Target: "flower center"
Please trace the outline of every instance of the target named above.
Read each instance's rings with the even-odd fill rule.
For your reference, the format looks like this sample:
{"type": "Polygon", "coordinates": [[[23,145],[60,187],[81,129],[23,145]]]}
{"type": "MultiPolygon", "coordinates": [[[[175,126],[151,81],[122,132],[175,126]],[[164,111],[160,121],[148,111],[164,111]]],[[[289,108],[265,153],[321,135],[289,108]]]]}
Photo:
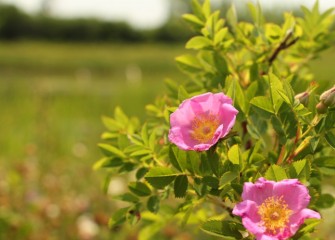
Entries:
{"type": "Polygon", "coordinates": [[[191,132],[191,137],[195,140],[200,143],[207,143],[213,138],[214,134],[220,123],[219,124],[219,120],[216,115],[210,114],[202,114],[197,116],[196,116],[193,120],[191,124],[192,131],[191,132]]]}
{"type": "Polygon", "coordinates": [[[269,197],[259,206],[258,211],[259,216],[260,214],[261,220],[261,226],[265,227],[267,232],[274,234],[275,234],[284,230],[287,225],[289,221],[289,218],[292,212],[293,211],[289,209],[287,204],[283,198],[283,196],[280,197],[274,196],[270,197],[269,197]]]}

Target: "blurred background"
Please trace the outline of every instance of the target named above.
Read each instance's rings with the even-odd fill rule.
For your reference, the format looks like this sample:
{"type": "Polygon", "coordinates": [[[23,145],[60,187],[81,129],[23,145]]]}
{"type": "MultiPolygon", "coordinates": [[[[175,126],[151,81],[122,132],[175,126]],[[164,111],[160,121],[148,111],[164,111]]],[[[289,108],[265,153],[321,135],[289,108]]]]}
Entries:
{"type": "MultiPolygon", "coordinates": [[[[121,106],[128,115],[135,115],[144,120],[144,106],[164,92],[164,78],[170,78],[182,82],[184,77],[177,68],[174,62],[175,57],[185,53],[184,44],[193,34],[191,30],[181,19],[182,14],[190,11],[190,1],[185,0],[0,0],[0,239],[47,239],[136,239],[136,237],[117,230],[108,230],[107,225],[109,217],[117,205],[102,191],[103,174],[92,170],[93,163],[101,157],[97,144],[104,129],[101,120],[102,115],[112,116],[115,106],[121,106]]],[[[303,4],[311,8],[315,0],[285,1],[261,1],[267,20],[278,22],[282,21],[282,11],[290,10],[300,15],[299,5],[303,4]]],[[[321,58],[310,63],[315,73],[316,80],[326,82],[328,86],[333,84],[335,53],[332,49],[324,53],[321,58]]],[[[191,239],[190,235],[177,228],[163,230],[163,239],[191,239]]],[[[235,0],[240,19],[249,20],[244,0],[235,0]]],[[[212,0],[213,7],[221,9],[223,14],[232,1],[212,0]]],[[[330,221],[322,224],[321,229],[325,236],[333,230],[335,224],[330,221]]],[[[335,1],[320,0],[320,9],[324,10],[335,5],[335,1]]],[[[330,185],[326,189],[334,192],[334,187],[330,185]]],[[[117,191],[117,186],[112,186],[111,191],[117,191]]]]}

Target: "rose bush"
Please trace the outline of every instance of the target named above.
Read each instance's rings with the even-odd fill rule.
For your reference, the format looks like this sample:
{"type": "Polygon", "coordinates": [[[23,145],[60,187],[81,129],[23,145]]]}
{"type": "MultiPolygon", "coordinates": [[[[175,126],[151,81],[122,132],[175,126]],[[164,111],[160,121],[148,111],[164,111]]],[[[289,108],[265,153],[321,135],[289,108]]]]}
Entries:
{"type": "Polygon", "coordinates": [[[128,182],[128,191],[113,197],[126,203],[111,216],[110,225],[114,229],[126,222],[132,225],[140,240],[172,238],[170,228],[188,232],[195,238],[204,239],[203,233],[225,238],[236,239],[314,239],[312,234],[320,219],[319,210],[333,206],[335,197],[323,191],[323,183],[326,178],[335,174],[335,110],[332,84],[319,85],[309,67],[308,62],[330,46],[332,41],[331,27],[334,17],[331,9],[322,13],[318,10],[318,3],[310,10],[302,6],[303,17],[297,17],[285,12],[283,25],[266,22],[259,6],[249,5],[253,23],[239,21],[234,6],[229,9],[224,20],[218,11],[212,12],[209,0],[201,4],[196,0],[192,0],[193,14],[184,14],[184,18],[198,34],[186,42],[186,49],[195,50],[194,54],[181,55],[175,59],[188,80],[181,85],[171,80],[166,81],[167,93],[146,107],[147,117],[143,124],[136,118],[130,118],[119,108],[115,109],[114,117],[105,117],[103,121],[108,130],[102,136],[104,143],[98,144],[105,156],[95,164],[94,169],[106,168],[108,173],[104,186],[107,190],[112,176],[123,176],[128,182]],[[201,233],[194,229],[202,229],[201,233]]]}

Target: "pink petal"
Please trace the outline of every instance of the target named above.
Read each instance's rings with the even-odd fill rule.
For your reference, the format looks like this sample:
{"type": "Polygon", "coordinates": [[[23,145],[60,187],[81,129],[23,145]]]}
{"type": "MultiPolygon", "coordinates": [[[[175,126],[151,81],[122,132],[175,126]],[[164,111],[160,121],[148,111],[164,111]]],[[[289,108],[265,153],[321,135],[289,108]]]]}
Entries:
{"type": "Polygon", "coordinates": [[[260,223],[260,217],[258,213],[258,208],[256,203],[252,201],[247,200],[240,203],[236,204],[232,212],[234,215],[241,216],[242,218],[242,222],[245,228],[252,233],[255,234],[263,233],[264,232],[264,228],[260,226],[259,221],[260,223]]]}
{"type": "Polygon", "coordinates": [[[310,201],[310,195],[309,195],[307,187],[303,185],[296,179],[288,179],[278,182],[274,185],[273,194],[276,196],[283,196],[283,198],[288,205],[288,208],[294,211],[298,211],[307,207],[310,201]]]}
{"type": "Polygon", "coordinates": [[[222,123],[223,127],[223,131],[221,137],[223,137],[228,134],[231,129],[234,125],[235,124],[236,116],[238,112],[232,105],[224,104],[220,110],[219,111],[218,115],[221,123],[222,123]]]}
{"type": "Polygon", "coordinates": [[[249,200],[253,201],[257,203],[257,205],[261,205],[264,201],[266,199],[272,195],[275,182],[266,180],[264,178],[260,178],[255,184],[248,182],[244,183],[242,198],[244,200],[249,200]]]}
{"type": "Polygon", "coordinates": [[[278,240],[280,239],[274,236],[272,236],[265,234],[257,234],[256,237],[257,240],[278,240]]]}
{"type": "Polygon", "coordinates": [[[205,151],[209,149],[213,144],[196,144],[195,146],[194,144],[193,150],[198,151],[205,151]]]}
{"type": "Polygon", "coordinates": [[[191,123],[195,116],[195,114],[192,107],[190,101],[185,100],[179,107],[177,110],[170,115],[170,124],[173,128],[173,126],[187,127],[189,128],[191,123]]]}
{"type": "Polygon", "coordinates": [[[290,227],[290,231],[292,235],[293,236],[304,222],[306,218],[307,219],[312,218],[321,219],[321,217],[319,213],[310,209],[305,208],[305,209],[302,210],[298,212],[290,217],[290,224],[289,222],[290,227]]]}
{"type": "MultiPolygon", "coordinates": [[[[213,102],[212,106],[211,111],[213,114],[218,114],[220,110],[223,106],[224,105],[232,106],[232,99],[231,99],[223,94],[224,93],[215,93],[217,94],[213,94],[213,102]]],[[[235,109],[237,111],[234,107],[233,109],[235,109]]]]}
{"type": "Polygon", "coordinates": [[[180,127],[175,127],[170,129],[168,137],[170,141],[174,143],[180,148],[184,150],[191,150],[194,149],[190,146],[194,146],[196,143],[193,139],[188,136],[190,134],[186,134],[184,130],[180,129],[180,127]]]}
{"type": "Polygon", "coordinates": [[[226,103],[231,105],[233,103],[231,98],[225,95],[222,92],[220,93],[213,94],[214,98],[222,104],[226,103]]]}
{"type": "Polygon", "coordinates": [[[203,113],[208,112],[210,111],[213,105],[215,105],[212,93],[207,93],[193,97],[190,99],[191,107],[192,107],[195,114],[199,114],[203,113]]]}

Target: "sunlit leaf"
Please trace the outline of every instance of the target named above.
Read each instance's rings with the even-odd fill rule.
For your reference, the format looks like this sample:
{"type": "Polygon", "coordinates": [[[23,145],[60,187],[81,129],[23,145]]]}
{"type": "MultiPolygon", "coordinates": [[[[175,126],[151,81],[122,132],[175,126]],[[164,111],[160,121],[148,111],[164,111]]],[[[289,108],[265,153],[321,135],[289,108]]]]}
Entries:
{"type": "Polygon", "coordinates": [[[211,40],[208,39],[208,38],[200,36],[198,36],[191,38],[186,44],[186,48],[189,49],[197,49],[195,50],[206,48],[211,46],[212,44],[211,40]]]}
{"type": "Polygon", "coordinates": [[[115,147],[109,144],[106,144],[102,143],[97,145],[99,146],[99,147],[106,156],[114,156],[122,158],[126,158],[126,156],[122,151],[115,147]]]}
{"type": "Polygon", "coordinates": [[[228,158],[233,164],[240,165],[240,168],[242,168],[242,156],[238,145],[236,144],[230,148],[228,152],[228,158]]]}
{"type": "Polygon", "coordinates": [[[265,178],[269,180],[280,181],[288,178],[284,169],[281,167],[277,165],[271,165],[268,169],[265,174],[265,178]]]}
{"type": "Polygon", "coordinates": [[[184,56],[177,57],[176,60],[178,64],[179,67],[183,70],[189,73],[198,73],[202,71],[202,67],[198,59],[195,57],[191,55],[182,55],[184,56]]]}

